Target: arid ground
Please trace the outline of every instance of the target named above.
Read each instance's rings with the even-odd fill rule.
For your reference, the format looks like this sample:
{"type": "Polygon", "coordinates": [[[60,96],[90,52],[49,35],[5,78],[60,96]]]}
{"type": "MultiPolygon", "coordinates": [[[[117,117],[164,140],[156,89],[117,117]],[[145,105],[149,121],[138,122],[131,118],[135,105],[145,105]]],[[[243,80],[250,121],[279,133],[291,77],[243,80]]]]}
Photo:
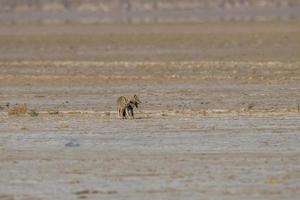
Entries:
{"type": "Polygon", "coordinates": [[[300,195],[300,22],[248,22],[244,23],[163,24],[131,25],[0,25],[0,200],[91,199],[279,199],[299,199],[300,195]],[[122,120],[116,118],[116,100],[118,96],[137,94],[143,102],[134,120],[122,120]],[[28,110],[26,114],[8,112],[17,103],[27,105],[28,110]]]}

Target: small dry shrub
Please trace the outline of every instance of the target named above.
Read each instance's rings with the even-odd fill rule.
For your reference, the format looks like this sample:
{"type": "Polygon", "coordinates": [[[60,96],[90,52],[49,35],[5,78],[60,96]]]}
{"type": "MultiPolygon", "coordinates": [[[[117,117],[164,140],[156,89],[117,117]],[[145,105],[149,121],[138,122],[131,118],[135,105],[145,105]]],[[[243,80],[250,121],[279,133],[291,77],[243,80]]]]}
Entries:
{"type": "Polygon", "coordinates": [[[11,115],[17,115],[26,114],[28,110],[27,105],[28,104],[15,104],[15,105],[8,108],[8,114],[11,115]]]}
{"type": "Polygon", "coordinates": [[[55,115],[59,114],[59,111],[48,111],[48,114],[51,115],[55,115]]]}
{"type": "Polygon", "coordinates": [[[253,109],[255,106],[255,104],[254,103],[250,103],[250,105],[249,103],[247,107],[248,111],[253,109]]]}
{"type": "Polygon", "coordinates": [[[34,110],[30,110],[28,114],[32,117],[36,117],[40,114],[34,110]]]}

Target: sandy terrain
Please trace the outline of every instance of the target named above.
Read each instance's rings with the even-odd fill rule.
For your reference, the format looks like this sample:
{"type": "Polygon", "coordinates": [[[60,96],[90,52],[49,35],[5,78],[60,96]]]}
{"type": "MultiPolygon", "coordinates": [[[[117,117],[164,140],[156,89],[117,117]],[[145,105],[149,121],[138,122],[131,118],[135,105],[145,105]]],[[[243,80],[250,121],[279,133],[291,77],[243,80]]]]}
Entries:
{"type": "Polygon", "coordinates": [[[298,199],[300,195],[300,47],[299,27],[295,23],[284,24],[276,23],[254,24],[235,24],[171,25],[167,28],[160,25],[133,25],[124,27],[115,25],[89,26],[0,26],[0,200],[30,199],[298,199]],[[138,93],[143,102],[135,120],[116,120],[116,98],[121,95],[138,93]],[[9,115],[5,104],[27,103],[28,114],[9,115]]]}

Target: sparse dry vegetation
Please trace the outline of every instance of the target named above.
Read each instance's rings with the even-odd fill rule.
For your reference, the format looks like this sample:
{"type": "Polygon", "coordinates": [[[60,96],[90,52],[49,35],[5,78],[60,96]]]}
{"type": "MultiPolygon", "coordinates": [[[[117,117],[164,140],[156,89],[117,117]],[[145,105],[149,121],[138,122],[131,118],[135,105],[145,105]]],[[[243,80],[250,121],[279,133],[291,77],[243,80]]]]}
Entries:
{"type": "Polygon", "coordinates": [[[17,104],[10,106],[8,109],[8,114],[11,115],[22,115],[26,114],[28,110],[27,105],[28,104],[17,104]]]}
{"type": "Polygon", "coordinates": [[[31,110],[27,113],[32,117],[36,117],[40,114],[34,110],[31,110]]]}

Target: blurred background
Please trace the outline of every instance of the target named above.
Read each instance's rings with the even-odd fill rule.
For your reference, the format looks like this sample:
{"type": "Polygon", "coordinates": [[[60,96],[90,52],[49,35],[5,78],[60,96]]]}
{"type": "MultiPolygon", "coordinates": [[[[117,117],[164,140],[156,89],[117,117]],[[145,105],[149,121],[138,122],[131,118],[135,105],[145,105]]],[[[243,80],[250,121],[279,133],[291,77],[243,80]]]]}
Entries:
{"type": "Polygon", "coordinates": [[[59,23],[141,23],[145,22],[149,23],[158,22],[205,22],[228,21],[259,21],[282,20],[300,20],[300,0],[205,0],[108,0],[17,0],[0,0],[0,23],[59,23]]]}
{"type": "Polygon", "coordinates": [[[205,60],[232,61],[298,61],[300,56],[300,39],[299,34],[300,28],[300,0],[181,0],[46,0],[0,0],[0,60],[82,60],[105,61],[201,61],[205,60]]]}

